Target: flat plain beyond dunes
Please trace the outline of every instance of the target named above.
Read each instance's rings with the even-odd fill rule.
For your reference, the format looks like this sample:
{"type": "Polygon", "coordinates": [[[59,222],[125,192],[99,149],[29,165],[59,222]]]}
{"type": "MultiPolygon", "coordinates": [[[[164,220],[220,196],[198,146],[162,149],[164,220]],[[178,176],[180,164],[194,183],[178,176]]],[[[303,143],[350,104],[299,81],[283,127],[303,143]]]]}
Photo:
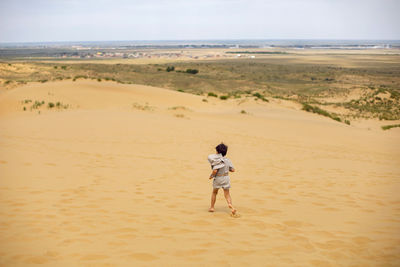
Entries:
{"type": "Polygon", "coordinates": [[[0,266],[26,266],[38,264],[50,266],[211,266],[400,266],[400,127],[385,131],[375,127],[368,128],[340,123],[329,118],[302,111],[300,104],[272,98],[270,102],[256,101],[252,98],[223,100],[141,85],[79,80],[59,82],[32,83],[0,92],[0,266]],[[228,155],[237,170],[231,177],[233,202],[240,214],[239,218],[231,218],[221,191],[218,196],[215,214],[207,212],[211,190],[210,170],[206,157],[221,140],[229,146],[228,155]]]}

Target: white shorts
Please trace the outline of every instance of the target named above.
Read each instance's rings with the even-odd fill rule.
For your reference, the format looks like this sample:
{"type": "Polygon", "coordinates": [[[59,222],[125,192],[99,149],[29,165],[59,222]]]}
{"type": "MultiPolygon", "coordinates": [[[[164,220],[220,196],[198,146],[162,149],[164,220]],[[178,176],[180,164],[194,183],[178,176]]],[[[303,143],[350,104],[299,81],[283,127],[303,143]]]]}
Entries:
{"type": "Polygon", "coordinates": [[[218,176],[213,179],[213,187],[214,189],[219,188],[228,189],[232,186],[230,184],[230,180],[229,176],[218,176]]]}

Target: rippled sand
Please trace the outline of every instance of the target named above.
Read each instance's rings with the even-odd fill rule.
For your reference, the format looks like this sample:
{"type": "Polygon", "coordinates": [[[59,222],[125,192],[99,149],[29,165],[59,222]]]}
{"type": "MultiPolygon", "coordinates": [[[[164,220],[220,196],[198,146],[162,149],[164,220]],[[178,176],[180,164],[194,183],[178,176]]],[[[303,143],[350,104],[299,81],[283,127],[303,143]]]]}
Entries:
{"type": "Polygon", "coordinates": [[[144,86],[85,81],[25,85],[0,94],[0,266],[23,266],[39,264],[50,266],[114,266],[152,265],[157,266],[244,266],[400,266],[400,128],[385,131],[345,125],[332,120],[302,111],[295,104],[274,100],[268,103],[239,99],[225,101],[192,95],[144,86]],[[228,154],[237,170],[231,177],[233,202],[239,211],[240,218],[231,218],[221,191],[218,196],[215,214],[208,211],[211,186],[207,156],[221,140],[230,146],[228,154]],[[31,103],[21,104],[26,99],[69,105],[67,110],[43,107],[30,111],[31,103]]]}

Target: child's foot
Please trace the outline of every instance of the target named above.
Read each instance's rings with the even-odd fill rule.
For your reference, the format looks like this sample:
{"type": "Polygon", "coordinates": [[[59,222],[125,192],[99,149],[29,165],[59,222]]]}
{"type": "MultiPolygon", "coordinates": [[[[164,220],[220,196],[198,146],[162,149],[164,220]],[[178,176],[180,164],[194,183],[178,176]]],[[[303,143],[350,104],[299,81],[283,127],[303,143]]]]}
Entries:
{"type": "Polygon", "coordinates": [[[209,211],[210,212],[214,212],[216,210],[213,208],[209,208],[208,212],[209,211]]]}
{"type": "Polygon", "coordinates": [[[237,211],[230,203],[229,205],[228,205],[231,210],[231,214],[234,215],[236,215],[237,211]]]}

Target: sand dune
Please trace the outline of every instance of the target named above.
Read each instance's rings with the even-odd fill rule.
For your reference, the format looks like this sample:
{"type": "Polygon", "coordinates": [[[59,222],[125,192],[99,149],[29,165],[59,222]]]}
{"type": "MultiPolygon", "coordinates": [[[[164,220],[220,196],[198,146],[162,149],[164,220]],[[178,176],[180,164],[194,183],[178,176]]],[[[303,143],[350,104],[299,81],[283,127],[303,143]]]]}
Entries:
{"type": "Polygon", "coordinates": [[[400,260],[400,129],[385,131],[351,126],[299,110],[295,104],[276,100],[268,103],[239,99],[225,101],[193,95],[145,86],[88,81],[77,81],[26,85],[0,93],[0,264],[4,266],[23,266],[39,264],[50,266],[103,266],[107,265],[126,266],[138,265],[171,266],[196,265],[241,266],[245,264],[255,266],[400,266],[400,260]],[[240,218],[231,218],[221,193],[218,197],[215,213],[207,213],[211,189],[207,156],[220,140],[230,145],[228,154],[238,171],[231,176],[233,201],[240,213],[240,218]],[[22,103],[26,100],[46,102],[40,108],[30,110],[32,103],[22,103]],[[48,102],[61,103],[69,108],[46,108],[48,102]]]}

